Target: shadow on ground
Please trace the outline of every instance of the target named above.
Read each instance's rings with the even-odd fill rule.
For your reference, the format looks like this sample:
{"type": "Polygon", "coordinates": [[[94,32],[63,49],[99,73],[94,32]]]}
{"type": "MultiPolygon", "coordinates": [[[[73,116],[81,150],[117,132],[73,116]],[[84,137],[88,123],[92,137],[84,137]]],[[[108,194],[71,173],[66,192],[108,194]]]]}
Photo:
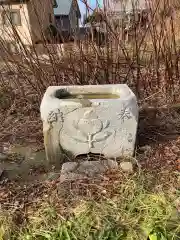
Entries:
{"type": "Polygon", "coordinates": [[[157,109],[151,108],[153,109],[144,109],[140,112],[139,123],[137,138],[137,148],[136,157],[139,161],[143,168],[150,170],[156,170],[164,168],[176,170],[180,170],[178,165],[178,161],[180,154],[180,109],[157,109]]]}
{"type": "Polygon", "coordinates": [[[143,109],[140,113],[139,120],[138,137],[137,141],[137,145],[141,147],[141,146],[148,145],[153,145],[157,143],[161,143],[166,142],[170,140],[175,140],[179,135],[180,137],[180,109],[159,109],[159,110],[154,108],[150,109],[151,108],[143,109]]]}

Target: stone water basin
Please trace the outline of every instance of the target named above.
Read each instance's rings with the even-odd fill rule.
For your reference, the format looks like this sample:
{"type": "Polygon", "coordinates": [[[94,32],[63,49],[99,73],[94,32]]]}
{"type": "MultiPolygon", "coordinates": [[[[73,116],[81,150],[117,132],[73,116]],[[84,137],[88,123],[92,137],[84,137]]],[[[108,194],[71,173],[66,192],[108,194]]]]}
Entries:
{"type": "Polygon", "coordinates": [[[41,113],[41,117],[43,124],[44,142],[48,161],[62,161],[64,154],[75,157],[82,154],[94,153],[95,154],[101,154],[108,158],[115,158],[125,156],[132,156],[134,152],[138,120],[138,108],[136,96],[134,94],[128,86],[124,84],[114,84],[110,85],[98,85],[76,86],[50,86],[46,91],[42,100],[40,109],[41,113]]]}

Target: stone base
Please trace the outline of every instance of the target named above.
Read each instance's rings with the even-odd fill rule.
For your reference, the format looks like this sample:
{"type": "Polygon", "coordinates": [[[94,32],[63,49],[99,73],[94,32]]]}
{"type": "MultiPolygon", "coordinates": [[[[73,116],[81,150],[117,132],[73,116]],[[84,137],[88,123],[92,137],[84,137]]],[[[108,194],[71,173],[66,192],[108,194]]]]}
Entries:
{"type": "Polygon", "coordinates": [[[113,169],[117,170],[118,169],[118,165],[116,161],[110,160],[104,160],[100,161],[84,161],[79,163],[75,162],[68,162],[63,164],[61,172],[60,182],[69,181],[79,180],[84,179],[94,178],[98,177],[102,174],[103,174],[107,171],[113,169]]]}

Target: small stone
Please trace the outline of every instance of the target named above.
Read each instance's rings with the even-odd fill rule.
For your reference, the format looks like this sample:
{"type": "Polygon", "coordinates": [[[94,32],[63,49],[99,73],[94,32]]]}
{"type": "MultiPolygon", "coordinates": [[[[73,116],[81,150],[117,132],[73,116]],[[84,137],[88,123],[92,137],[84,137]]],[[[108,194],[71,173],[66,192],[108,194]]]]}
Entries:
{"type": "Polygon", "coordinates": [[[102,174],[111,169],[118,169],[118,163],[112,160],[103,160],[101,161],[84,161],[79,163],[75,162],[70,162],[64,163],[62,167],[60,181],[62,182],[67,180],[70,181],[85,179],[90,178],[98,177],[102,174]]]}
{"type": "Polygon", "coordinates": [[[101,194],[106,195],[107,193],[108,192],[104,189],[105,190],[102,190],[101,194]]]}
{"type": "Polygon", "coordinates": [[[120,165],[121,169],[126,172],[133,172],[133,164],[130,162],[121,162],[120,165]]]}
{"type": "Polygon", "coordinates": [[[146,152],[146,153],[151,151],[152,147],[151,149],[151,146],[147,145],[140,147],[140,151],[145,152],[146,152]]]}
{"type": "Polygon", "coordinates": [[[71,173],[67,173],[65,174],[61,174],[60,178],[60,182],[62,183],[66,181],[75,181],[80,180],[87,179],[87,177],[84,173],[84,176],[83,174],[71,173]]]}
{"type": "Polygon", "coordinates": [[[6,154],[0,153],[0,161],[4,161],[7,160],[8,156],[6,154]]]}
{"type": "Polygon", "coordinates": [[[75,169],[78,165],[78,163],[74,162],[67,162],[62,165],[61,173],[65,173],[74,171],[75,169]]]}

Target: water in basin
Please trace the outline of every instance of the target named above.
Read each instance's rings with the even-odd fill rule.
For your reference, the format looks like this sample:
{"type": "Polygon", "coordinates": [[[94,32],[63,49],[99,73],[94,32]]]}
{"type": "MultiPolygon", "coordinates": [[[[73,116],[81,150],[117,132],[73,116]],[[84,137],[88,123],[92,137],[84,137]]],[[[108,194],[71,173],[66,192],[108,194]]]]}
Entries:
{"type": "Polygon", "coordinates": [[[82,93],[82,94],[80,93],[74,94],[67,92],[63,92],[57,91],[56,93],[56,97],[60,99],[118,99],[120,96],[118,94],[112,93],[82,93]]]}

